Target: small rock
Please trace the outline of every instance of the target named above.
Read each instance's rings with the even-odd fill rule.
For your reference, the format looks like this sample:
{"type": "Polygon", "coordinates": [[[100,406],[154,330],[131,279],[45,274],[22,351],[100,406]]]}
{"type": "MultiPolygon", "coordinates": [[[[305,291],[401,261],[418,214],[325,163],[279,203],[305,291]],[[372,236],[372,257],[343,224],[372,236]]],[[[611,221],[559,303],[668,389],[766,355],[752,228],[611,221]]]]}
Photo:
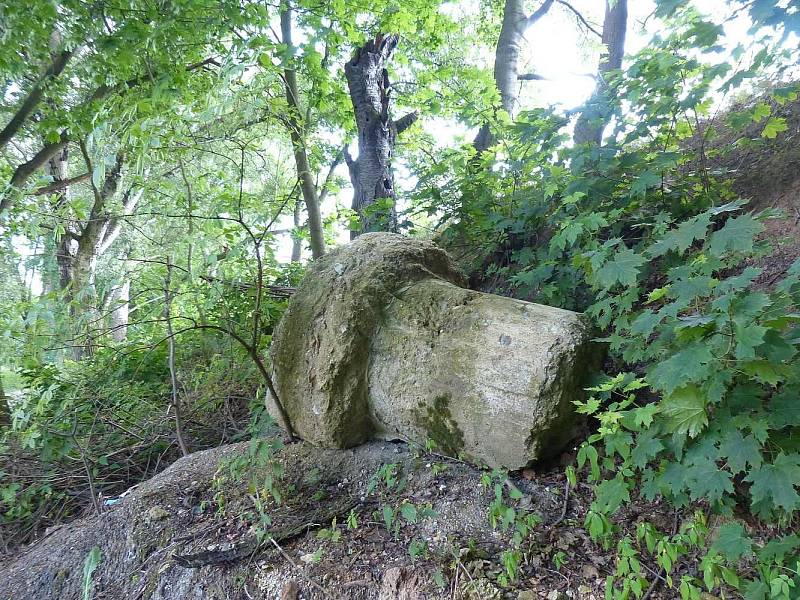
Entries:
{"type": "Polygon", "coordinates": [[[537,600],[537,598],[534,592],[529,590],[524,590],[526,591],[520,591],[517,597],[517,600],[537,600]]]}
{"type": "Polygon", "coordinates": [[[300,557],[300,561],[306,564],[312,564],[315,560],[315,554],[313,553],[305,553],[307,554],[302,554],[300,557]]]}
{"type": "Polygon", "coordinates": [[[552,590],[547,596],[547,600],[564,600],[567,598],[566,597],[561,591],[557,590],[552,590]]]}
{"type": "Polygon", "coordinates": [[[594,580],[600,577],[600,574],[597,568],[593,564],[585,563],[581,568],[581,576],[585,578],[585,579],[594,580]]]}
{"type": "Polygon", "coordinates": [[[148,522],[154,522],[163,520],[168,517],[169,517],[169,513],[162,507],[157,505],[152,507],[147,511],[146,516],[148,522]]]}

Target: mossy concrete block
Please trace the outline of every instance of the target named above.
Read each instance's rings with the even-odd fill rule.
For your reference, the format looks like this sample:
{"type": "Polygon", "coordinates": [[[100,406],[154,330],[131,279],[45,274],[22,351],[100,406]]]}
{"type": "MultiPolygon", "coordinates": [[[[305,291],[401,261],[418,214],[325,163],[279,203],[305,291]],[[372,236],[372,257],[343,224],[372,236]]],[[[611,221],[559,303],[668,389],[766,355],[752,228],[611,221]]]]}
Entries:
{"type": "Polygon", "coordinates": [[[557,453],[574,434],[576,418],[572,401],[582,397],[587,374],[598,365],[599,356],[581,314],[465,289],[462,278],[445,252],[430,243],[385,233],[370,233],[334,251],[311,266],[273,337],[272,355],[277,391],[298,434],[313,443],[340,448],[353,446],[375,437],[408,439],[422,444],[433,438],[441,451],[491,465],[518,469],[532,461],[557,453]]]}
{"type": "MultiPolygon", "coordinates": [[[[380,324],[384,310],[396,292],[411,282],[434,278],[462,285],[463,278],[444,251],[431,243],[411,240],[401,235],[384,233],[369,233],[360,236],[352,243],[339,247],[311,265],[273,336],[271,356],[277,390],[297,434],[312,443],[339,448],[352,447],[373,437],[375,426],[369,409],[367,375],[371,342],[380,324]]],[[[274,407],[270,407],[271,413],[277,418],[274,407]]]]}

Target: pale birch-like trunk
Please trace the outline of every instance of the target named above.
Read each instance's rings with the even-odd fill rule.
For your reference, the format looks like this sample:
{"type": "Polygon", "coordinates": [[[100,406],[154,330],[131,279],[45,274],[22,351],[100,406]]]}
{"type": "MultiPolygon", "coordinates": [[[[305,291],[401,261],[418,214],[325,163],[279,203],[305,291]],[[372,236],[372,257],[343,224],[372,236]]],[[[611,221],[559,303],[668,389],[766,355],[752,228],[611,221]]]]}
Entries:
{"type": "MultiPolygon", "coordinates": [[[[555,0],[545,0],[534,13],[528,16],[525,12],[523,0],[505,0],[501,29],[496,46],[494,68],[494,80],[500,95],[502,109],[513,117],[517,109],[519,89],[519,57],[526,30],[547,13],[555,0]]],[[[484,122],[473,144],[479,154],[492,146],[496,140],[489,122],[484,122]]]]}

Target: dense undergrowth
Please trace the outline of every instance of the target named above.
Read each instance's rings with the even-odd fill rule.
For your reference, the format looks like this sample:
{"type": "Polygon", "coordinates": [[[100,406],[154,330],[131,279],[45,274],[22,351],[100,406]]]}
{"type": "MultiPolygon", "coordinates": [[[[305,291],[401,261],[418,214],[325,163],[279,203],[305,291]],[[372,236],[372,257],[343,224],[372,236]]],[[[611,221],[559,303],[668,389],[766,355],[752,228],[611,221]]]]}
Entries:
{"type": "MultiPolygon", "coordinates": [[[[735,173],[719,168],[730,155],[762,146],[788,129],[786,119],[775,114],[786,104],[797,102],[799,85],[776,85],[719,116],[709,112],[719,94],[736,95],[740,83],[760,71],[775,57],[764,48],[747,70],[697,59],[698,42],[711,55],[722,31],[690,11],[683,13],[673,34],[641,52],[613,82],[611,96],[618,99],[613,142],[600,148],[568,148],[564,115],[550,110],[529,111],[510,132],[499,156],[505,167],[467,180],[453,177],[450,191],[470,199],[468,206],[454,205],[459,224],[444,237],[455,248],[484,248],[471,256],[483,268],[472,281],[526,299],[587,312],[599,329],[598,341],[609,349],[605,381],[593,389],[590,401],[578,404],[579,411],[592,417],[597,429],[579,450],[577,467],[596,488],[596,499],[585,523],[592,537],[604,545],[617,544],[618,566],[606,589],[608,598],[643,597],[653,576],[640,566],[645,555],[656,559],[669,585],[683,598],[699,598],[702,589],[729,597],[734,589],[749,599],[796,597],[800,588],[800,538],[797,534],[800,475],[798,436],[800,259],[780,270],[767,287],[755,284],[774,246],[790,240],[765,239],[764,222],[782,216],[775,210],[748,211],[748,200],[733,193],[735,173]],[[663,497],[678,508],[701,511],[679,530],[658,532],[645,523],[635,538],[617,536],[610,517],[627,502],[663,497]],[[711,547],[692,575],[673,582],[670,573],[691,548],[707,544],[711,547]],[[700,535],[712,514],[722,516],[711,536],[700,535]],[[724,136],[729,143],[714,144],[716,136],[724,136]]],[[[424,184],[437,186],[466,159],[456,155],[424,184]]]]}
{"type": "MultiPolygon", "coordinates": [[[[4,478],[0,489],[3,541],[6,551],[33,539],[45,528],[87,513],[106,509],[120,493],[162,470],[180,456],[170,408],[170,385],[164,346],[137,350],[106,349],[79,363],[70,361],[60,366],[46,365],[21,371],[26,391],[12,409],[11,426],[2,440],[0,466],[4,478]]],[[[179,356],[181,393],[186,441],[192,451],[241,440],[245,434],[252,403],[259,403],[259,377],[245,353],[220,346],[218,339],[207,338],[202,346],[189,347],[179,356]]]]}

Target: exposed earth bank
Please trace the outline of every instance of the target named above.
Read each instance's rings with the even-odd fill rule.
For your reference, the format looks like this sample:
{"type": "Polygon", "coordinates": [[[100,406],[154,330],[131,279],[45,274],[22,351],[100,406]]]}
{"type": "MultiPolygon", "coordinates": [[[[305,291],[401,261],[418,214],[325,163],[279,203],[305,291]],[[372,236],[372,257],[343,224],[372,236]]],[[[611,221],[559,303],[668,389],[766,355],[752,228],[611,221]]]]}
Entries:
{"type": "MultiPolygon", "coordinates": [[[[564,497],[563,468],[482,482],[492,475],[464,463],[415,450],[402,443],[374,442],[349,450],[325,450],[301,442],[267,453],[267,439],[258,444],[244,443],[191,454],[106,507],[102,515],[91,515],[59,527],[2,566],[0,598],[18,600],[83,598],[86,586],[92,598],[186,599],[275,598],[280,600],[338,598],[394,600],[461,598],[466,599],[601,598],[605,576],[613,570],[612,558],[586,537],[581,524],[591,498],[581,485],[564,497]],[[513,507],[518,520],[530,514],[534,526],[526,544],[517,582],[502,586],[505,570],[500,555],[511,535],[489,524],[493,506],[513,507]],[[94,548],[100,549],[96,567],[92,573],[90,556],[94,548]],[[278,504],[265,489],[273,489],[282,501],[278,504]],[[270,487],[267,476],[277,478],[277,485],[270,487]]],[[[659,520],[659,506],[650,506],[646,518],[659,520]]],[[[636,514],[625,514],[619,518],[635,527],[636,514]]]]}

